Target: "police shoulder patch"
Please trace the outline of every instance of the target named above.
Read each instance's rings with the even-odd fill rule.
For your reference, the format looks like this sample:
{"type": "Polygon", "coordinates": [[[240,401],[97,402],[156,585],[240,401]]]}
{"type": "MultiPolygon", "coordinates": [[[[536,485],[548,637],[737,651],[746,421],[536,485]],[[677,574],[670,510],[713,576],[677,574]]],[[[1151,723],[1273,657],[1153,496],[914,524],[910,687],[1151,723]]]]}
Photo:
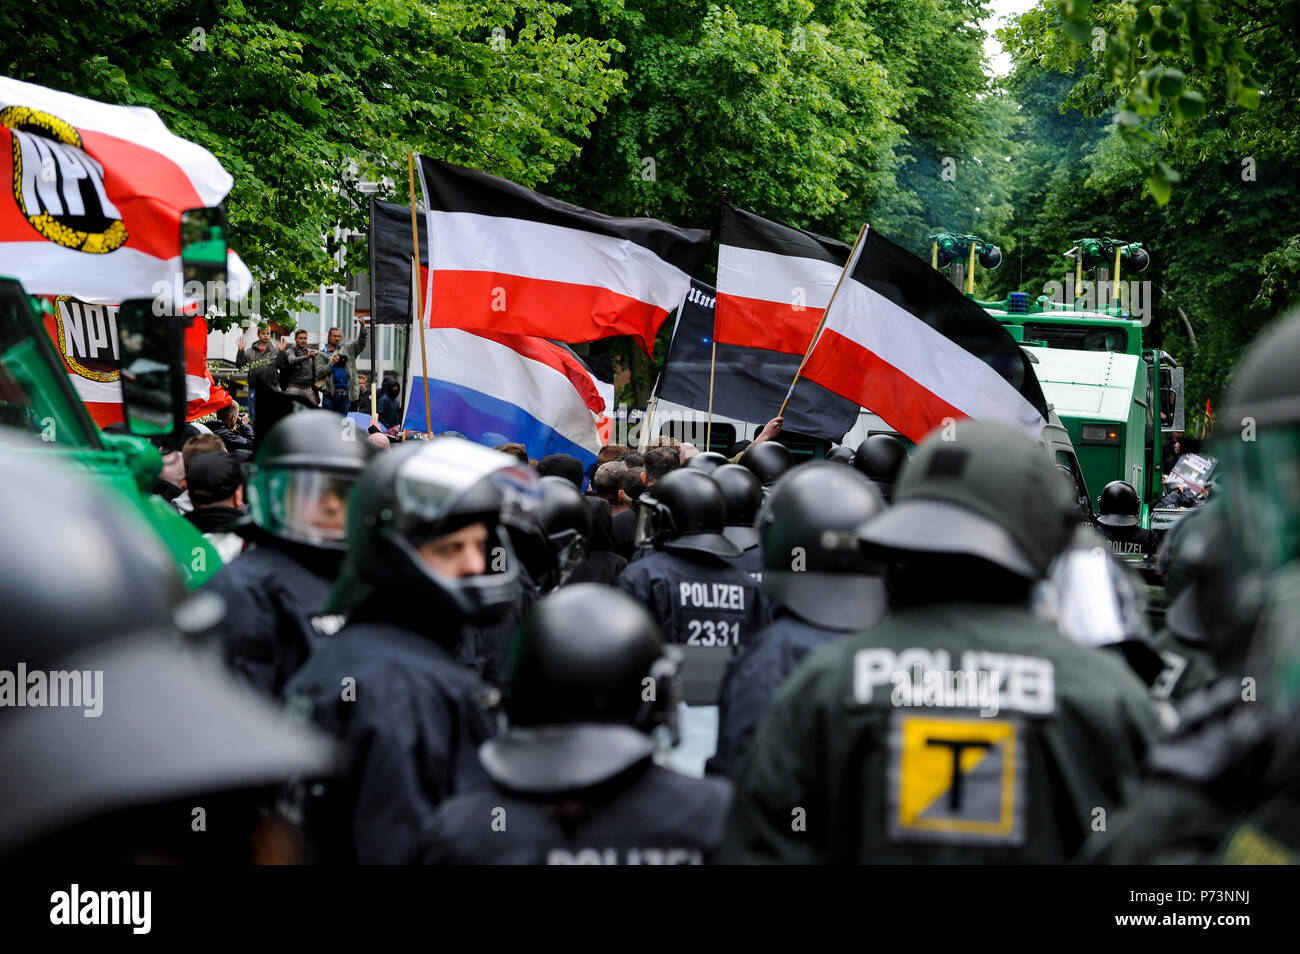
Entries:
{"type": "Polygon", "coordinates": [[[901,841],[924,841],[973,846],[1012,845],[1025,843],[1025,771],[1022,721],[1014,718],[995,719],[896,712],[892,715],[887,807],[889,837],[901,841]]]}

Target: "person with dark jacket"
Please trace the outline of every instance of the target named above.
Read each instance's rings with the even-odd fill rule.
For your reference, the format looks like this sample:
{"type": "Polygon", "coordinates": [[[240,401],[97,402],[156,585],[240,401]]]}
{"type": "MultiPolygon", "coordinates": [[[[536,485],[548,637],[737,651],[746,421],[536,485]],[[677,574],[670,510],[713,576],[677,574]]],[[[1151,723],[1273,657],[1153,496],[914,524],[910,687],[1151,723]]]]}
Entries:
{"type": "Polygon", "coordinates": [[[251,453],[254,443],[254,431],[240,412],[239,404],[232,401],[217,411],[217,420],[207,425],[212,433],[220,438],[229,452],[245,451],[251,453]]]}
{"type": "Polygon", "coordinates": [[[235,362],[237,368],[246,368],[250,418],[256,420],[256,392],[258,387],[275,388],[279,386],[278,371],[279,357],[287,345],[287,339],[282,339],[277,347],[271,340],[269,326],[264,322],[258,325],[257,340],[245,347],[241,336],[235,362]]]}
{"type": "Polygon", "coordinates": [[[720,839],[731,787],[723,780],[690,778],[655,764],[655,726],[674,723],[678,705],[674,688],[678,661],[676,647],[666,647],[648,614],[625,594],[593,583],[564,587],[537,604],[516,639],[507,709],[511,725],[506,735],[483,743],[477,757],[491,785],[459,794],[443,803],[422,835],[421,860],[435,864],[702,864],[710,859],[720,839]]]}
{"type": "Polygon", "coordinates": [[[317,351],[307,346],[308,333],[301,328],[295,333],[294,346],[281,351],[278,357],[279,376],[282,389],[287,393],[298,395],[314,405],[318,404],[314,388],[316,359],[317,351]]]}
{"type": "Polygon", "coordinates": [[[609,504],[601,497],[587,496],[582,499],[591,511],[592,522],[586,555],[565,581],[569,585],[584,582],[604,583],[612,585],[628,563],[625,559],[613,551],[613,543],[611,533],[612,521],[609,504]]]}
{"type": "Polygon", "coordinates": [[[857,544],[856,529],[885,508],[884,500],[869,480],[850,468],[824,462],[807,464],[792,471],[777,483],[762,516],[760,528],[763,591],[774,606],[773,620],[728,665],[719,693],[719,727],[716,754],[707,764],[707,771],[735,777],[757,726],[784,683],[811,651],[873,625],[886,614],[886,595],[883,568],[862,556],[857,544]]]}
{"type": "Polygon", "coordinates": [[[402,419],[401,401],[400,397],[401,387],[398,381],[392,378],[384,378],[377,408],[380,423],[385,430],[400,426],[402,419]]]}
{"type": "Polygon", "coordinates": [[[623,478],[620,498],[625,505],[624,509],[612,517],[611,534],[614,552],[626,560],[630,560],[636,548],[635,540],[639,509],[639,498],[646,488],[644,468],[628,466],[623,478]]]}
{"type": "Polygon", "coordinates": [[[409,863],[418,856],[420,837],[442,801],[487,780],[475,753],[496,731],[485,704],[491,696],[474,671],[454,656],[466,622],[481,622],[508,614],[517,603],[521,570],[502,524],[504,509],[536,503],[535,477],[510,457],[464,440],[441,437],[408,445],[379,456],[365,472],[353,494],[348,517],[348,557],[329,609],[351,614],[346,626],[318,649],[292,679],[284,694],[290,709],[306,714],[347,744],[354,756],[346,785],[323,798],[317,840],[334,848],[333,859],[382,864],[409,863]]]}
{"type": "Polygon", "coordinates": [[[375,451],[369,443],[339,426],[337,416],[325,411],[307,410],[281,418],[264,438],[251,462],[248,484],[249,520],[236,526],[239,533],[253,545],[204,584],[227,602],[228,614],[213,635],[229,668],[267,694],[278,695],[291,674],[306,660],[315,642],[337,630],[338,621],[324,615],[324,605],[343,558],[349,492],[375,451]]]}
{"type": "Polygon", "coordinates": [[[187,485],[193,509],[184,515],[205,537],[214,547],[226,564],[238,558],[246,543],[233,529],[236,524],[244,520],[247,512],[243,502],[243,470],[239,462],[232,454],[219,451],[210,451],[196,456],[187,469],[187,485]]]}

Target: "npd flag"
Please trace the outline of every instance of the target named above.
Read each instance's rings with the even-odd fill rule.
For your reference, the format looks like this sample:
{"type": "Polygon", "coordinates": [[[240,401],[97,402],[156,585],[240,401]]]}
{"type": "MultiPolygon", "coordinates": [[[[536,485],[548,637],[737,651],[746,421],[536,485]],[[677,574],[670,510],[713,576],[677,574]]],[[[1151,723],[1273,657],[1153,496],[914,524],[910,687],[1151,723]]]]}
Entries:
{"type": "Polygon", "coordinates": [[[708,231],[682,228],[649,218],[619,218],[597,213],[534,192],[518,184],[471,169],[421,157],[418,165],[426,203],[433,290],[424,309],[427,326],[537,336],[568,342],[586,342],[612,336],[631,335],[649,353],[659,326],[687,293],[691,275],[702,262],[709,245],[708,231]]]}
{"type": "MultiPolygon", "coordinates": [[[[104,104],[0,75],[0,273],[19,279],[31,294],[67,295],[85,302],[110,303],[153,295],[159,282],[173,288],[179,268],[179,223],[182,210],[220,204],[234,182],[215,157],[203,147],[173,135],[151,109],[104,104]]],[[[243,298],[250,275],[231,255],[231,298],[243,298]]]]}

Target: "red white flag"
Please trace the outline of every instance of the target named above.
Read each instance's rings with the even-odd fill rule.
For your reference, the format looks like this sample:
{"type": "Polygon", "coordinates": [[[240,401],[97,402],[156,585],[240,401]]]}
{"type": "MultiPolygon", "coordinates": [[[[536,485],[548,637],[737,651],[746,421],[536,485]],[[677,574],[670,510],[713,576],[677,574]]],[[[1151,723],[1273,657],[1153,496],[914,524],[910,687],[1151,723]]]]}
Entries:
{"type": "MultiPolygon", "coordinates": [[[[119,306],[89,303],[66,296],[57,296],[52,303],[53,314],[45,316],[45,327],[68,372],[74,390],[98,426],[103,427],[123,420],[116,318],[119,306]]],[[[187,401],[186,421],[194,421],[214,412],[232,401],[227,391],[214,385],[206,364],[208,330],[205,320],[195,317],[185,333],[185,373],[187,401]]]]}
{"type": "Polygon", "coordinates": [[[724,203],[721,222],[714,338],[719,344],[743,346],[802,356],[806,353],[851,250],[842,243],[776,222],[724,203]]]}
{"type": "MultiPolygon", "coordinates": [[[[179,223],[182,210],[219,204],[232,186],[233,179],[207,149],[172,134],[153,110],[107,104],[0,76],[0,273],[19,279],[30,294],[69,295],[86,302],[109,303],[156,295],[160,284],[173,288],[179,269],[179,223]]],[[[230,281],[232,299],[244,298],[252,276],[232,255],[230,281]]]]}
{"type": "Polygon", "coordinates": [[[984,310],[956,290],[938,271],[877,233],[869,230],[849,259],[843,281],[826,313],[824,328],[800,374],[874,412],[909,439],[918,442],[947,418],[998,420],[1022,427],[1036,437],[1047,419],[1047,404],[1032,366],[1009,332],[984,310]]]}
{"type": "Polygon", "coordinates": [[[512,182],[474,170],[421,157],[419,167],[426,205],[433,290],[424,308],[426,326],[538,336],[569,342],[584,342],[617,335],[632,335],[648,353],[663,319],[680,303],[709,245],[708,231],[681,228],[650,218],[618,218],[597,213],[534,192],[512,182]]]}

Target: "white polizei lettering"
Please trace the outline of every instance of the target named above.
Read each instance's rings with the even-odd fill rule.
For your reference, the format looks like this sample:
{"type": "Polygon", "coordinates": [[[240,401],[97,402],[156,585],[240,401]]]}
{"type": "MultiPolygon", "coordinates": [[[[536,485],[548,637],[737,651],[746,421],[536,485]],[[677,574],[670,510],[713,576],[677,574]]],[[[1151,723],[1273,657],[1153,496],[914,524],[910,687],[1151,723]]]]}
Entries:
{"type": "Polygon", "coordinates": [[[733,610],[741,611],[745,610],[745,587],[740,584],[715,583],[707,584],[700,582],[681,582],[679,586],[679,603],[684,607],[733,610]]]}
{"type": "Polygon", "coordinates": [[[1033,714],[1047,714],[1055,709],[1054,668],[1048,659],[985,651],[965,651],[960,656],[960,668],[951,670],[951,655],[946,651],[913,647],[896,654],[890,650],[876,647],[857,651],[854,658],[853,689],[855,701],[865,704],[873,701],[877,688],[891,685],[890,701],[895,706],[979,709],[984,717],[993,717],[1002,709],[1033,714]]]}
{"type": "Polygon", "coordinates": [[[855,700],[862,703],[871,702],[877,687],[891,684],[891,674],[896,671],[896,656],[891,650],[880,648],[861,649],[854,655],[853,683],[855,700]]]}

